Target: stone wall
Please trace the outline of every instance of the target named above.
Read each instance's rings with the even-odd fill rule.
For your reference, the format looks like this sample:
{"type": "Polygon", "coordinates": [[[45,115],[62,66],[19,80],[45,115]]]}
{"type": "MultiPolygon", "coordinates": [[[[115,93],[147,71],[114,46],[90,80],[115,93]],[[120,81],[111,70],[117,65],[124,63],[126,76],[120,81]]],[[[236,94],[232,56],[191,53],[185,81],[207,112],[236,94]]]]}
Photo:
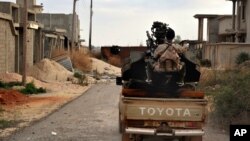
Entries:
{"type": "Polygon", "coordinates": [[[236,62],[236,58],[241,52],[245,52],[249,54],[250,54],[250,44],[240,43],[239,44],[233,43],[219,43],[217,44],[208,44],[203,47],[203,59],[207,59],[211,61],[212,67],[218,69],[233,69],[236,65],[235,60],[236,62]]]}
{"type": "Polygon", "coordinates": [[[9,20],[5,19],[4,19],[0,17],[0,53],[0,72],[15,72],[15,33],[14,35],[11,29],[11,25],[9,20]]]}

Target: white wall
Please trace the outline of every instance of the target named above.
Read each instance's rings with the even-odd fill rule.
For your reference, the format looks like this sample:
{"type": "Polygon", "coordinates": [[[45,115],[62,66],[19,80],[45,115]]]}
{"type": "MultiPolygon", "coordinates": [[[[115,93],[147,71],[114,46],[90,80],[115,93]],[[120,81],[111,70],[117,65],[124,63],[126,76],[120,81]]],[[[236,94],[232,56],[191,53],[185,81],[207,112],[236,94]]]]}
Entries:
{"type": "Polygon", "coordinates": [[[250,44],[240,43],[239,44],[233,43],[219,43],[217,44],[208,44],[203,47],[203,58],[205,59],[209,59],[211,62],[213,68],[220,69],[231,69],[235,68],[235,65],[236,57],[242,52],[250,53],[250,44]]]}
{"type": "Polygon", "coordinates": [[[225,31],[228,29],[232,29],[232,18],[230,17],[225,17],[222,19],[220,19],[219,24],[219,34],[224,34],[229,33],[225,31]]]}

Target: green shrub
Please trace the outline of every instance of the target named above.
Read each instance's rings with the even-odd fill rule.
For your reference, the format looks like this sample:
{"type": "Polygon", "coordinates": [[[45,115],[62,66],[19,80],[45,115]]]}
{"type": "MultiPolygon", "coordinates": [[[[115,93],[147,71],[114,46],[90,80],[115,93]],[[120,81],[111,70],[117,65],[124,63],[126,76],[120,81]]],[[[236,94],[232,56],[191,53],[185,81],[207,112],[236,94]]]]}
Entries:
{"type": "Polygon", "coordinates": [[[3,129],[13,127],[18,123],[14,121],[0,120],[0,129],[3,129]]]}
{"type": "Polygon", "coordinates": [[[0,82],[0,88],[5,88],[5,82],[4,84],[1,80],[0,82]]]}
{"type": "Polygon", "coordinates": [[[20,90],[21,93],[26,94],[35,94],[42,93],[46,93],[46,89],[42,88],[43,87],[38,88],[35,86],[33,82],[29,83],[28,82],[25,86],[25,89],[20,90]]]}
{"type": "Polygon", "coordinates": [[[20,82],[11,82],[5,83],[1,81],[0,82],[0,88],[9,89],[14,86],[20,86],[23,84],[20,82]]]}
{"type": "Polygon", "coordinates": [[[204,67],[211,67],[211,61],[207,59],[202,60],[200,61],[200,65],[204,67]]]}
{"type": "Polygon", "coordinates": [[[74,77],[79,78],[83,77],[81,76],[83,75],[79,72],[75,72],[74,75],[74,77]]]}
{"type": "Polygon", "coordinates": [[[233,72],[229,73],[226,73],[224,77],[221,78],[224,78],[218,81],[221,86],[222,87],[218,89],[213,93],[214,99],[214,109],[213,113],[219,121],[219,122],[223,123],[228,124],[234,121],[234,119],[242,113],[250,110],[250,91],[249,87],[250,81],[250,74],[242,75],[238,72],[233,72]]]}
{"type": "Polygon", "coordinates": [[[84,85],[88,85],[87,81],[85,80],[87,79],[86,75],[85,75],[81,72],[75,72],[74,74],[74,78],[75,76],[78,80],[78,84],[84,85]]]}
{"type": "Polygon", "coordinates": [[[46,89],[45,89],[41,87],[39,88],[38,88],[37,92],[40,93],[46,93],[47,92],[46,89]]]}
{"type": "Polygon", "coordinates": [[[236,64],[240,64],[248,60],[250,60],[250,58],[249,54],[245,52],[241,52],[236,58],[235,62],[236,64]]]}

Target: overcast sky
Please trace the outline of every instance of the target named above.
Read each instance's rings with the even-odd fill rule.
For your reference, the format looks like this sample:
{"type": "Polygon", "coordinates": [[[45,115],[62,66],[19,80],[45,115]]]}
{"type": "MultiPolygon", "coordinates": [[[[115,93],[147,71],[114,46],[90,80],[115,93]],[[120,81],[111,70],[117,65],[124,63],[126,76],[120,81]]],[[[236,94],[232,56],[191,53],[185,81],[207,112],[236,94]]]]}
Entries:
{"type": "MultiPolygon", "coordinates": [[[[196,14],[232,14],[232,2],[224,0],[93,0],[94,4],[93,11],[94,11],[93,20],[93,27],[92,44],[96,46],[111,45],[138,45],[141,43],[145,45],[146,35],[146,30],[150,30],[153,21],[160,21],[166,23],[175,30],[176,34],[181,36],[182,39],[197,39],[198,27],[198,20],[192,17],[196,14]]],[[[81,38],[88,41],[84,44],[88,45],[89,23],[89,10],[90,0],[78,0],[76,10],[77,14],[80,16],[81,28],[81,38]]],[[[44,7],[44,12],[59,13],[72,13],[73,4],[73,0],[37,0],[37,4],[43,3],[44,7]]],[[[14,0],[5,0],[8,1],[16,1],[14,0]]]]}

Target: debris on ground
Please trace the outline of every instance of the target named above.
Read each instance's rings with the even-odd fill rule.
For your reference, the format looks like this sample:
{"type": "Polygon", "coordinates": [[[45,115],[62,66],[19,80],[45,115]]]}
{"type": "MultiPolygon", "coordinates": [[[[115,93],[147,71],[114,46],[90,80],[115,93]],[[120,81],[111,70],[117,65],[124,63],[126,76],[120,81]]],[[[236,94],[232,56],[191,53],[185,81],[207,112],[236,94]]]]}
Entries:
{"type": "MultiPolygon", "coordinates": [[[[72,93],[73,91],[73,94],[75,90],[77,91],[78,89],[82,87],[82,86],[77,85],[73,84],[70,82],[48,82],[37,80],[36,78],[28,76],[27,79],[27,83],[34,83],[36,87],[40,87],[44,88],[49,92],[66,91],[64,92],[72,93]]],[[[22,76],[20,74],[14,73],[0,73],[0,80],[4,82],[21,82],[22,80],[22,76]]]]}
{"type": "MultiPolygon", "coordinates": [[[[4,114],[8,120],[12,115],[16,115],[15,111],[17,111],[20,116],[18,120],[24,121],[36,119],[43,117],[55,109],[59,106],[81,95],[85,91],[90,87],[72,84],[71,82],[44,82],[36,79],[32,77],[27,77],[27,83],[33,82],[36,87],[41,87],[46,89],[47,93],[46,94],[36,95],[32,95],[28,97],[19,93],[18,91],[12,90],[2,90],[0,97],[1,97],[1,101],[0,106],[2,106],[2,108],[5,108],[12,105],[12,108],[4,111],[8,112],[4,114]],[[24,100],[28,100],[24,102],[20,102],[24,100]],[[22,114],[24,113],[30,113],[28,114],[22,114]],[[27,115],[29,116],[24,116],[27,115]],[[35,116],[36,118],[33,117],[35,116]]],[[[0,80],[7,83],[8,82],[21,82],[22,78],[23,77],[19,74],[15,73],[0,73],[0,80]]],[[[19,89],[24,88],[21,85],[20,88],[19,87],[15,87],[15,89],[19,89]]],[[[15,120],[17,119],[12,119],[15,120]]]]}
{"type": "Polygon", "coordinates": [[[18,124],[13,127],[2,129],[0,129],[0,138],[3,138],[8,136],[19,129],[30,125],[31,122],[37,121],[45,117],[65,104],[69,102],[83,94],[89,87],[90,86],[86,86],[84,87],[79,85],[69,84],[52,83],[50,87],[55,87],[57,88],[52,90],[54,91],[45,94],[37,95],[26,96],[21,94],[17,91],[13,92],[15,90],[9,90],[5,93],[4,94],[0,94],[0,108],[3,109],[0,113],[0,119],[4,120],[19,121],[18,124]]]}
{"type": "Polygon", "coordinates": [[[111,75],[120,76],[121,72],[121,68],[116,67],[105,62],[94,58],[90,58],[92,59],[92,71],[95,71],[100,74],[104,74],[111,75]]]}
{"type": "Polygon", "coordinates": [[[57,135],[57,133],[52,131],[51,134],[55,136],[57,135]]]}
{"type": "Polygon", "coordinates": [[[34,66],[29,69],[28,75],[35,77],[37,79],[44,81],[53,81],[51,82],[58,81],[67,81],[69,77],[73,75],[73,74],[61,65],[58,63],[52,60],[46,59],[44,59],[42,60],[34,65],[34,66]]]}
{"type": "MultiPolygon", "coordinates": [[[[72,82],[67,78],[72,78],[73,74],[57,63],[48,59],[43,59],[42,61],[36,64],[31,68],[29,68],[29,72],[28,74],[33,76],[27,76],[27,83],[33,83],[36,87],[40,87],[45,88],[47,92],[46,94],[34,95],[27,96],[22,94],[17,91],[23,88],[23,86],[15,86],[11,88],[16,90],[5,90],[1,91],[0,98],[0,108],[3,108],[0,119],[6,120],[21,121],[19,124],[12,128],[0,129],[0,138],[8,136],[18,129],[24,127],[29,126],[30,123],[38,120],[46,116],[52,112],[59,108],[66,103],[78,97],[84,93],[90,86],[84,86],[77,84],[72,84],[72,82]]],[[[92,66],[92,70],[89,72],[94,72],[88,74],[82,73],[86,76],[86,80],[88,84],[102,83],[106,83],[112,80],[116,76],[120,76],[121,69],[113,66],[95,58],[91,58],[90,62],[92,66]],[[100,79],[95,79],[94,73],[100,75],[100,79]]],[[[15,73],[0,73],[0,81],[7,83],[8,82],[22,82],[22,75],[15,73]]]]}

